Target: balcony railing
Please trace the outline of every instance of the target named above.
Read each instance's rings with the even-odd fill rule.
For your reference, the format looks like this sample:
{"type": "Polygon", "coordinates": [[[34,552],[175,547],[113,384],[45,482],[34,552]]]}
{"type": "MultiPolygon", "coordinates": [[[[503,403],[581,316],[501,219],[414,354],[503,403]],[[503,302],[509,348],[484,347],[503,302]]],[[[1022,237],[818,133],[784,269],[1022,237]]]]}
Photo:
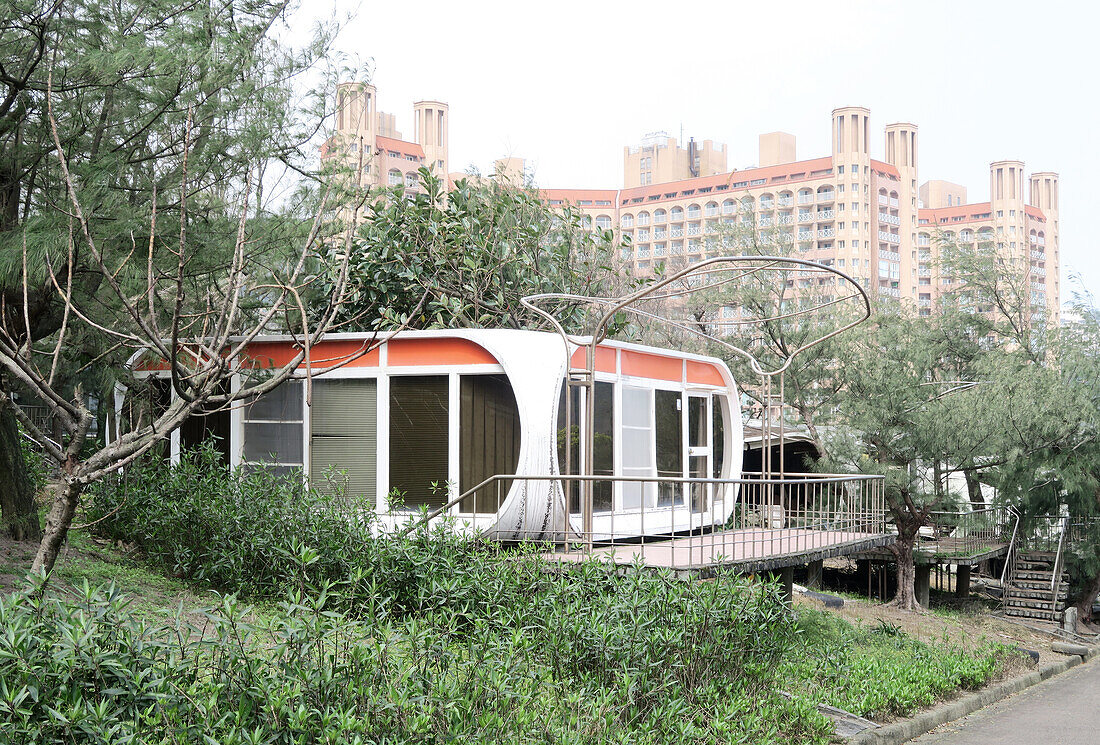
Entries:
{"type": "Polygon", "coordinates": [[[616,565],[641,565],[686,570],[731,565],[756,572],[778,558],[820,553],[833,556],[837,547],[871,547],[892,542],[881,476],[797,474],[778,477],[747,473],[736,479],[662,477],[527,475],[495,475],[425,515],[408,510],[392,510],[380,519],[408,533],[436,519],[454,535],[547,543],[547,560],[570,563],[593,558],[616,565]],[[545,523],[525,528],[502,530],[498,522],[502,504],[518,490],[524,493],[558,495],[546,501],[552,507],[545,523]],[[610,509],[594,509],[591,494],[609,497],[610,509]]]}
{"type": "Polygon", "coordinates": [[[818,221],[826,221],[834,219],[834,210],[830,209],[826,209],[824,210],[820,210],[816,213],[816,217],[818,221]]]}
{"type": "Polygon", "coordinates": [[[896,226],[900,226],[900,217],[895,215],[891,215],[887,213],[880,212],[878,216],[880,222],[896,226]]]}
{"type": "Polygon", "coordinates": [[[789,197],[781,197],[777,200],[780,207],[788,207],[793,205],[793,198],[788,196],[789,197]]]}
{"type": "Polygon", "coordinates": [[[809,241],[813,239],[813,231],[806,231],[800,230],[798,233],[798,241],[809,241]]]}
{"type": "Polygon", "coordinates": [[[789,214],[780,214],[777,219],[778,223],[784,225],[792,224],[794,221],[793,215],[789,214]]]}
{"type": "Polygon", "coordinates": [[[814,220],[814,213],[810,211],[800,211],[798,215],[798,220],[800,223],[813,222],[814,220]]]}
{"type": "Polygon", "coordinates": [[[825,238],[834,237],[835,233],[834,229],[830,227],[826,227],[817,230],[818,237],[825,238]]]}
{"type": "Polygon", "coordinates": [[[832,191],[826,191],[822,192],[818,192],[817,197],[817,201],[820,203],[826,202],[830,202],[834,201],[835,193],[832,191]]]}
{"type": "Polygon", "coordinates": [[[878,197],[878,204],[882,206],[888,205],[889,201],[887,195],[879,194],[878,197]]]}
{"type": "Polygon", "coordinates": [[[707,207],[705,211],[705,215],[709,217],[718,215],[719,211],[717,207],[707,207]]]}
{"type": "Polygon", "coordinates": [[[1031,258],[1037,260],[1041,261],[1045,261],[1045,252],[1036,250],[1032,250],[1030,253],[1031,258]]]}
{"type": "Polygon", "coordinates": [[[891,198],[890,197],[889,202],[890,207],[894,208],[898,208],[899,206],[899,200],[896,198],[891,198]]]}
{"type": "Polygon", "coordinates": [[[900,254],[896,252],[887,251],[879,250],[879,258],[882,260],[887,261],[900,262],[900,254]]]}
{"type": "Polygon", "coordinates": [[[701,215],[701,209],[689,209],[687,213],[687,218],[692,219],[699,218],[701,215]]]}
{"type": "Polygon", "coordinates": [[[687,231],[687,235],[697,235],[701,233],[700,226],[696,225],[689,225],[687,231]]]}
{"type": "Polygon", "coordinates": [[[798,194],[798,204],[803,205],[808,204],[812,204],[814,201],[814,194],[798,194]]]}
{"type": "Polygon", "coordinates": [[[760,227],[770,227],[773,225],[773,221],[771,217],[763,214],[760,218],[759,223],[760,227]]]}
{"type": "Polygon", "coordinates": [[[891,243],[900,243],[900,237],[899,235],[883,231],[879,231],[878,234],[879,240],[884,242],[891,243]]]}
{"type": "Polygon", "coordinates": [[[676,238],[684,236],[684,231],[682,227],[675,227],[671,229],[671,237],[676,238]]]}

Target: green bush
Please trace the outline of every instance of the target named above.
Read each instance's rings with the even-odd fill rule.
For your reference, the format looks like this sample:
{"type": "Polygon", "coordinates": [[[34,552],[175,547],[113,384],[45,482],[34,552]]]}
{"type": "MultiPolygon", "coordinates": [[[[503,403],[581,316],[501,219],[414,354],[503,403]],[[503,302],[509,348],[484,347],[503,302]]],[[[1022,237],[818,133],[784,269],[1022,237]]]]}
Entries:
{"type": "MultiPolygon", "coordinates": [[[[822,735],[823,721],[800,703],[778,698],[769,682],[780,657],[791,648],[797,630],[776,586],[724,575],[707,582],[687,582],[640,568],[622,574],[595,562],[556,572],[533,549],[502,549],[498,544],[457,538],[442,527],[405,536],[388,534],[358,506],[261,473],[236,474],[214,464],[209,453],[170,468],[161,462],[131,468],[125,478],[100,486],[90,500],[90,517],[108,537],[137,543],[149,560],[186,579],[252,598],[288,599],[270,629],[244,625],[228,604],[211,618],[232,617],[236,630],[228,635],[222,621],[212,622],[219,642],[195,649],[191,663],[164,663],[194,670],[204,648],[228,689],[203,690],[196,700],[241,701],[280,701],[293,710],[319,711],[308,684],[315,675],[332,684],[321,698],[351,718],[369,717],[370,727],[356,731],[367,742],[672,742],[746,738],[752,741],[784,741],[793,733],[822,735]],[[303,670],[271,654],[297,638],[318,658],[333,654],[340,665],[354,659],[356,668],[303,670]],[[311,701],[307,704],[281,690],[241,693],[237,682],[263,673],[264,686],[287,685],[311,701]],[[265,649],[259,657],[239,650],[265,649]]],[[[260,727],[273,732],[286,723],[271,714],[251,714],[233,727],[260,727]]],[[[326,728],[299,732],[342,731],[330,712],[319,714],[326,728]]],[[[193,714],[186,699],[177,717],[184,723],[193,714]]],[[[209,716],[224,716],[219,702],[209,716]]],[[[195,675],[207,687],[212,678],[195,675]]]]}

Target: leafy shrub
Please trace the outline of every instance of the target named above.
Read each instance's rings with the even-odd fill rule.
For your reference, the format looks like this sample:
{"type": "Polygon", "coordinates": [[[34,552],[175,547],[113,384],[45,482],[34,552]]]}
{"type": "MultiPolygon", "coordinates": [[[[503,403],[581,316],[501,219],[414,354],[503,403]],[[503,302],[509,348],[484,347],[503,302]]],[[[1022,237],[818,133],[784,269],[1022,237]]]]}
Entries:
{"type": "MultiPolygon", "coordinates": [[[[149,559],[181,577],[256,598],[294,598],[277,629],[246,632],[265,650],[280,649],[281,639],[307,638],[297,625],[305,616],[340,620],[332,630],[334,654],[359,660],[355,673],[342,672],[336,692],[342,712],[351,707],[343,691],[366,687],[373,729],[363,735],[366,740],[448,742],[458,739],[513,742],[658,742],[727,739],[728,732],[757,732],[757,741],[784,740],[787,732],[821,732],[822,722],[775,694],[768,682],[779,658],[792,646],[796,629],[776,586],[724,575],[707,582],[687,582],[640,568],[622,574],[595,562],[555,572],[531,549],[511,549],[455,537],[443,527],[406,536],[390,534],[355,505],[261,473],[238,474],[216,465],[209,453],[172,467],[159,462],[130,469],[126,477],[96,489],[89,510],[107,536],[137,543],[149,559]]],[[[328,642],[309,642],[320,655],[328,642]]],[[[217,663],[226,670],[236,664],[232,659],[217,663]]]]}

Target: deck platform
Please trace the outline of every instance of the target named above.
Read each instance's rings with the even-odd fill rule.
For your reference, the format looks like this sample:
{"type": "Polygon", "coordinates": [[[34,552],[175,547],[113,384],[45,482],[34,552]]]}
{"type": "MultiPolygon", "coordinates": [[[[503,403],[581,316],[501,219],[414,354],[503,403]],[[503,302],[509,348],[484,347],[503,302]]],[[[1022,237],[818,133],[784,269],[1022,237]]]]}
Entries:
{"type": "Polygon", "coordinates": [[[545,555],[548,560],[566,563],[583,561],[591,557],[620,566],[628,566],[639,562],[647,568],[666,569],[693,574],[706,574],[721,568],[747,573],[761,572],[806,564],[813,561],[861,552],[890,545],[896,540],[894,534],[885,534],[791,528],[755,528],[751,529],[717,531],[705,534],[648,540],[644,543],[622,543],[595,546],[590,553],[581,550],[561,551],[545,555]]]}
{"type": "MultiPolygon", "coordinates": [[[[966,539],[945,538],[937,541],[923,541],[914,546],[914,562],[919,565],[950,564],[961,566],[975,567],[987,560],[1006,556],[1009,544],[1000,542],[983,542],[979,546],[966,539]]],[[[855,558],[882,561],[894,561],[894,554],[885,548],[875,548],[859,552],[855,558]]]]}

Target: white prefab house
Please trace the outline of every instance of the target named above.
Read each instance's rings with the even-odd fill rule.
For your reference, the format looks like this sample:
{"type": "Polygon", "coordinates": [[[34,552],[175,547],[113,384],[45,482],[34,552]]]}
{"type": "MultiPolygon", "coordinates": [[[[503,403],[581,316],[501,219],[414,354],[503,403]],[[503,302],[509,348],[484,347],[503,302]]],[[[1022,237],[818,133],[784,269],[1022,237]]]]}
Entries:
{"type": "MultiPolygon", "coordinates": [[[[316,489],[340,489],[369,498],[382,520],[405,521],[422,507],[447,509],[461,525],[480,528],[501,539],[561,539],[580,534],[582,479],[569,479],[585,461],[587,442],[592,441],[591,536],[658,535],[725,524],[737,498],[734,484],[691,482],[687,479],[737,479],[741,474],[743,437],[738,391],[727,365],[715,358],[615,341],[602,341],[596,349],[592,387],[566,385],[571,370],[586,368],[586,348],[565,342],[560,334],[517,330],[405,331],[348,363],[348,358],[373,337],[365,334],[331,334],[312,348],[308,397],[305,367],[274,391],[228,410],[193,418],[172,436],[172,458],[212,434],[219,436],[223,454],[234,468],[262,467],[303,474],[316,489]],[[592,438],[578,436],[584,429],[589,391],[593,392],[592,438]]],[[[255,339],[247,351],[258,367],[285,365],[298,350],[292,337],[269,337],[255,339]]],[[[168,395],[167,374],[159,365],[134,362],[134,372],[168,395]]]]}

